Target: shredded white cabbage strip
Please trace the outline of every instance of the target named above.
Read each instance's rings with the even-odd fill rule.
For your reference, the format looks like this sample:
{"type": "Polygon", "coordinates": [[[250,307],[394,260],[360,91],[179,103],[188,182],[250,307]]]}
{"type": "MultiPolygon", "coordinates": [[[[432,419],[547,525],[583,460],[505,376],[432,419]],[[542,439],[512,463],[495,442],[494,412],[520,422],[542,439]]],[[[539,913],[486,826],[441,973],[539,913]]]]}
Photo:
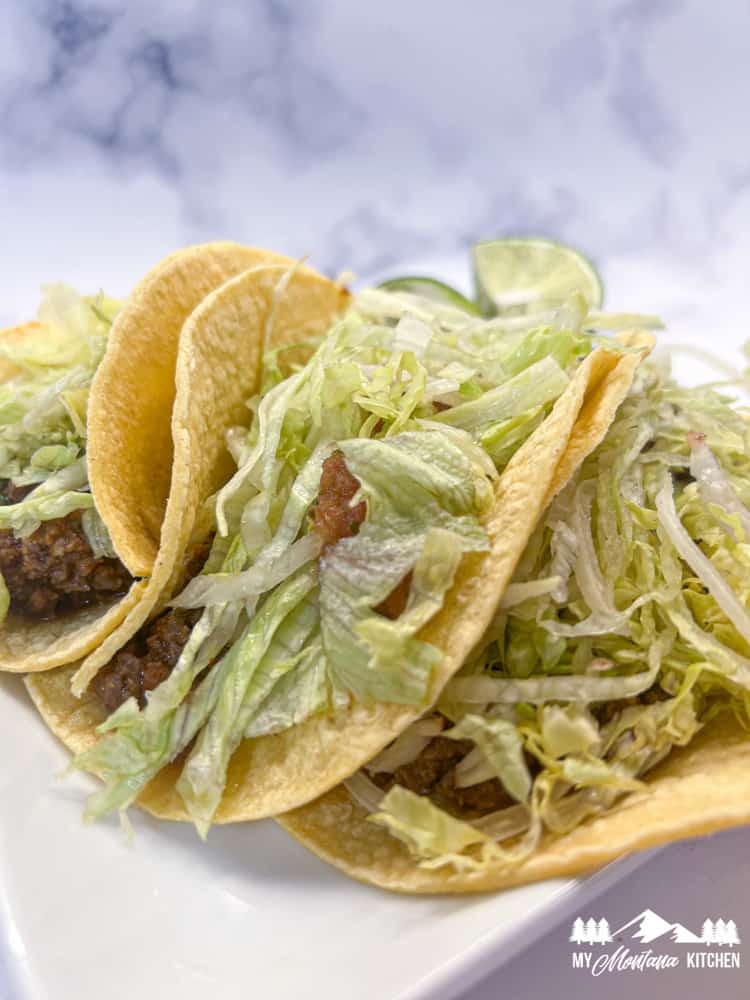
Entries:
{"type": "Polygon", "coordinates": [[[750,512],[740,499],[727,475],[706,443],[704,434],[688,434],[688,442],[691,450],[690,463],[690,472],[698,484],[701,497],[706,504],[715,504],[722,507],[729,514],[736,515],[742,526],[746,542],[750,542],[750,512]]]}
{"type": "Polygon", "coordinates": [[[294,542],[270,565],[259,561],[248,570],[238,573],[223,573],[200,575],[194,578],[181,594],[172,602],[175,607],[188,608],[197,608],[237,601],[253,600],[281,583],[308,562],[318,557],[322,549],[322,539],[315,533],[311,533],[294,542]]]}
{"type": "Polygon", "coordinates": [[[743,637],[750,643],[750,614],[743,606],[730,586],[692,539],[682,524],[677,513],[674,501],[672,480],[669,475],[656,497],[656,506],[660,521],[670,540],[679,554],[698,577],[714,598],[724,613],[743,637]]]}
{"type": "Polygon", "coordinates": [[[549,701],[601,701],[635,696],[651,687],[658,673],[659,662],[648,670],[627,676],[609,677],[586,675],[548,675],[523,678],[505,678],[484,676],[460,677],[450,681],[446,688],[446,696],[454,701],[473,704],[503,703],[507,704],[520,703],[540,704],[549,701]]]}

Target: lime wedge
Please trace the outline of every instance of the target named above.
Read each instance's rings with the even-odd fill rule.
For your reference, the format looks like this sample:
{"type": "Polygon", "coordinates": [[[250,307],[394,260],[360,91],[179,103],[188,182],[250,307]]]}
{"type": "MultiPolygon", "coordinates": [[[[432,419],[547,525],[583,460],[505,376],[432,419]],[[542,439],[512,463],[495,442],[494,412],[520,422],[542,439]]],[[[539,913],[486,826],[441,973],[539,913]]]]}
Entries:
{"type": "Polygon", "coordinates": [[[600,308],[602,300],[602,285],[599,275],[589,260],[572,248],[549,240],[520,238],[487,241],[476,244],[473,249],[474,274],[479,307],[483,315],[523,315],[543,312],[559,305],[576,292],[582,295],[590,308],[600,308]]]}
{"type": "Polygon", "coordinates": [[[410,293],[445,305],[449,305],[476,316],[480,315],[477,306],[458,291],[445,283],[431,278],[416,276],[406,276],[390,279],[381,283],[378,287],[389,291],[410,293]]]}

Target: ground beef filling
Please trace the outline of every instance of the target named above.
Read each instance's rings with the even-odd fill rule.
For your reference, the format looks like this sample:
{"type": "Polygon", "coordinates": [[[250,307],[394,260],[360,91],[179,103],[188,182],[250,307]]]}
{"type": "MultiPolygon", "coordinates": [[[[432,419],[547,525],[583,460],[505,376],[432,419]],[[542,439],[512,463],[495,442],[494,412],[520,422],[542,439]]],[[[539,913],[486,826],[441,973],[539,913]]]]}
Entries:
{"type": "Polygon", "coordinates": [[[428,796],[436,805],[461,818],[472,819],[512,805],[513,801],[498,779],[491,779],[469,787],[459,788],[455,786],[455,767],[472,748],[472,742],[455,740],[438,735],[430,742],[416,759],[400,767],[393,773],[379,773],[371,776],[376,785],[386,792],[395,785],[399,785],[417,794],[428,796]]]}
{"type": "Polygon", "coordinates": [[[412,571],[409,571],[402,579],[388,596],[378,605],[373,609],[378,613],[392,620],[397,619],[404,611],[408,600],[412,578],[412,571]]]}
{"type": "Polygon", "coordinates": [[[668,699],[672,697],[657,684],[636,696],[601,703],[593,708],[593,713],[600,725],[605,725],[629,707],[648,705],[668,699]]]}
{"type": "Polygon", "coordinates": [[[156,688],[167,678],[176,664],[194,626],[201,614],[201,610],[170,609],[143,627],[112,659],[106,667],[99,672],[92,683],[92,689],[109,713],[113,712],[130,697],[135,697],[140,707],[145,707],[147,692],[156,688]]]}
{"type": "Polygon", "coordinates": [[[352,507],[351,502],[360,487],[359,480],[351,474],[347,467],[343,453],[337,450],[323,462],[319,495],[313,518],[314,528],[321,538],[325,547],[332,545],[344,538],[350,537],[356,534],[361,523],[365,520],[367,509],[364,500],[352,507]]]}
{"type": "MultiPolygon", "coordinates": [[[[343,453],[337,450],[323,462],[319,494],[313,517],[314,528],[327,548],[340,540],[355,535],[366,516],[367,509],[364,501],[352,506],[352,501],[360,487],[360,481],[348,470],[343,453]]],[[[411,572],[405,576],[388,596],[374,610],[391,619],[398,618],[406,606],[412,576],[411,572]]]]}
{"type": "MultiPolygon", "coordinates": [[[[80,511],[75,511],[62,518],[42,522],[39,528],[27,537],[17,538],[12,530],[0,530],[0,571],[10,594],[10,609],[13,614],[36,619],[50,619],[124,594],[130,586],[131,576],[117,558],[95,558],[83,529],[80,511]]],[[[6,482],[2,488],[2,497],[9,503],[16,503],[29,491],[29,487],[18,487],[6,482]]]]}
{"type": "Polygon", "coordinates": [[[0,480],[0,504],[7,505],[19,503],[34,487],[31,485],[20,486],[16,485],[10,480],[0,480]]]}

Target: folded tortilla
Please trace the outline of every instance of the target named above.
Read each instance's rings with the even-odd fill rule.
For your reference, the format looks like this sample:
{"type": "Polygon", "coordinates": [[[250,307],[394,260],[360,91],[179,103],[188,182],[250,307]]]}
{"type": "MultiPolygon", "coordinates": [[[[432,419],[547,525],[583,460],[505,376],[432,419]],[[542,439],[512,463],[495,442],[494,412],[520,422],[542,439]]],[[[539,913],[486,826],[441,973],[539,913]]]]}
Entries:
{"type": "MultiPolygon", "coordinates": [[[[106,351],[98,368],[89,394],[87,448],[89,480],[97,509],[110,534],[116,554],[135,579],[125,596],[49,620],[36,620],[11,614],[0,627],[0,671],[38,672],[81,659],[95,649],[133,613],[145,598],[151,599],[169,579],[179,554],[173,549],[156,559],[169,491],[172,462],[171,416],[175,393],[175,371],[179,333],[185,320],[207,294],[233,276],[263,262],[292,263],[278,255],[228,242],[201,245],[176,252],[157,265],[138,284],[118,314],[108,337],[106,351]]],[[[29,325],[2,332],[5,338],[23,338],[29,325]]],[[[7,379],[18,371],[4,360],[0,378],[7,379]]]]}

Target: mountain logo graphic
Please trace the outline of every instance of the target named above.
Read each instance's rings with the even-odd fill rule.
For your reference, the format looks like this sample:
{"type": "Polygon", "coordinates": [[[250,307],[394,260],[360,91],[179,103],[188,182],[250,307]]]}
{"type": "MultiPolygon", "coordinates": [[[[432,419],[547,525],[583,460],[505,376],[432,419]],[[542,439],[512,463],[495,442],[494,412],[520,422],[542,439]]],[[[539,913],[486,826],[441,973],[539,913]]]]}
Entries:
{"type": "Polygon", "coordinates": [[[700,936],[680,922],[672,922],[665,919],[651,909],[646,909],[612,933],[606,918],[594,919],[577,917],[573,923],[569,940],[576,944],[607,944],[623,935],[646,944],[662,938],[681,944],[701,944],[733,947],[741,942],[734,920],[715,919],[707,918],[703,922],[700,936]]]}

